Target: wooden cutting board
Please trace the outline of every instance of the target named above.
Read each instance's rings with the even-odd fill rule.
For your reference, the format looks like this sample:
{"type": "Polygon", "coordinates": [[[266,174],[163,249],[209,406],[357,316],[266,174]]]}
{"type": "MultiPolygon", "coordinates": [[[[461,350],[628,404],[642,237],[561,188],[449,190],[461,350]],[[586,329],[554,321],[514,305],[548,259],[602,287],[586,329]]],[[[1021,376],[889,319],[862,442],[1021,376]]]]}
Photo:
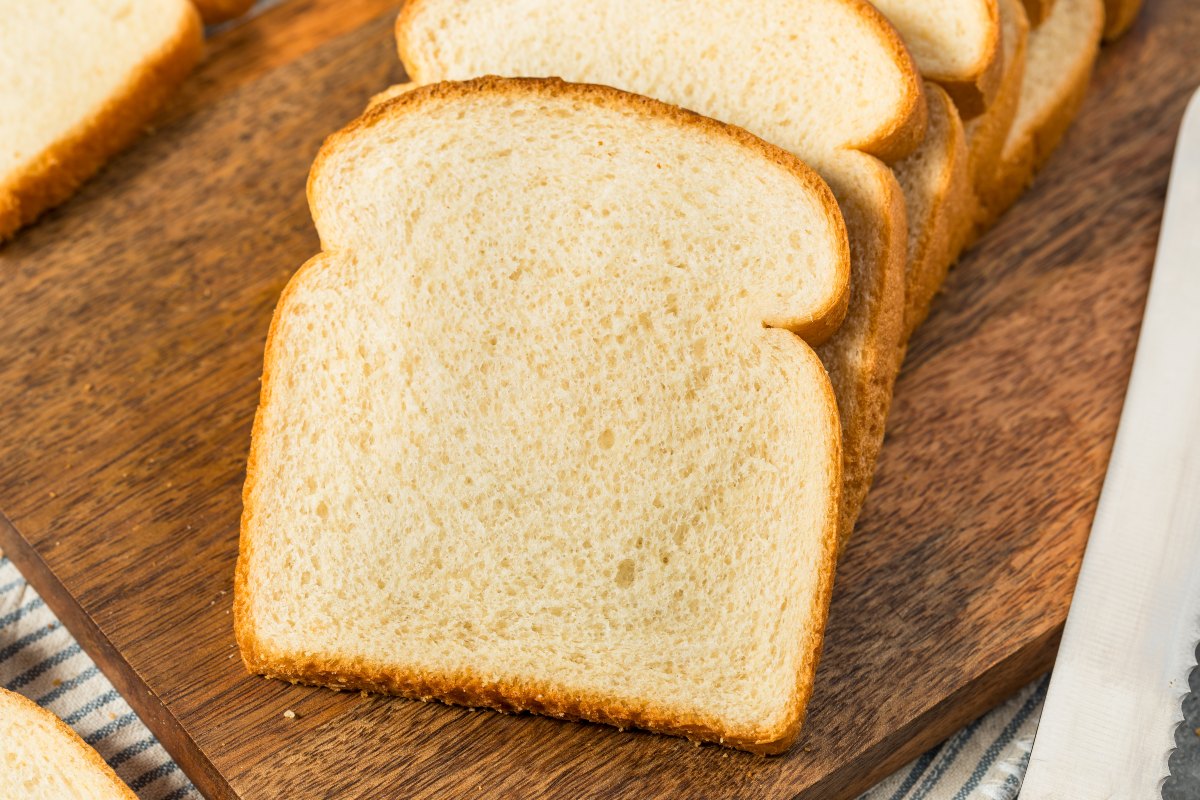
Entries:
{"type": "Polygon", "coordinates": [[[205,793],[214,798],[461,796],[848,798],[938,741],[1050,667],[1111,446],[1144,302],[1175,133],[1188,91],[1200,81],[1200,8],[1189,0],[1153,0],[1131,35],[1106,50],[1083,114],[1032,190],[952,274],[934,313],[913,344],[897,394],[874,492],[839,572],[823,661],[803,738],[786,757],[763,758],[641,733],[292,686],[246,675],[236,654],[229,615],[243,472],[268,320],[284,281],[318,248],[303,193],[307,170],[321,140],[356,115],[370,95],[402,77],[391,43],[392,3],[292,0],[212,41],[209,60],[151,134],[65,205],[0,251],[0,510],[0,543],[205,793]]]}

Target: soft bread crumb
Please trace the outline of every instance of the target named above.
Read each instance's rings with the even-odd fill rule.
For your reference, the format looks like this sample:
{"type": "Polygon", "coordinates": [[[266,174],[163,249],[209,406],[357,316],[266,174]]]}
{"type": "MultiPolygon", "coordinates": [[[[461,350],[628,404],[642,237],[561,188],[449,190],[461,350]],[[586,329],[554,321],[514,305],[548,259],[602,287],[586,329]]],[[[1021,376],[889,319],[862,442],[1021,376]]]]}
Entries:
{"type": "Polygon", "coordinates": [[[740,131],[611,89],[538,81],[487,80],[422,88],[383,105],[329,141],[314,166],[309,192],[324,251],[292,278],[273,321],[248,473],[236,602],[239,643],[252,670],[338,688],[371,689],[667,731],[757,750],[779,750],[793,740],[811,686],[831,580],[839,478],[836,412],[828,380],[808,345],[763,320],[804,316],[845,272],[845,235],[831,195],[801,163],[740,131]]]}
{"type": "MultiPolygon", "coordinates": [[[[551,75],[614,86],[669,102],[744,128],[798,156],[820,173],[834,192],[846,222],[851,253],[851,299],[842,326],[824,342],[810,336],[832,379],[843,424],[844,477],[842,527],[848,537],[872,480],[903,344],[904,287],[908,240],[904,197],[895,176],[879,159],[897,160],[913,152],[925,131],[926,109],[919,72],[893,27],[867,4],[845,0],[775,0],[748,6],[719,0],[619,0],[602,4],[542,0],[524,1],[516,14],[512,0],[484,0],[467,4],[451,0],[420,0],[406,5],[396,25],[398,50],[415,84],[486,74],[551,75]]],[[[931,199],[948,214],[968,213],[931,199]]],[[[934,185],[943,175],[935,171],[921,186],[934,185]]],[[[411,88],[411,84],[385,93],[396,97],[411,88]]]]}

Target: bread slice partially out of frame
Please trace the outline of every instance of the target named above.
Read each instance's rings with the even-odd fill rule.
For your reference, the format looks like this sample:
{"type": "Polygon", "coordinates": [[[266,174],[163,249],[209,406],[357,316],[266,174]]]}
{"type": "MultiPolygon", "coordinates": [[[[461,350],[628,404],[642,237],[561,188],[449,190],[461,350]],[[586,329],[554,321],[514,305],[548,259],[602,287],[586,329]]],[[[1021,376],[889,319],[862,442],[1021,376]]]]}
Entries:
{"type": "Polygon", "coordinates": [[[66,800],[70,798],[93,800],[136,800],[136,796],[117,776],[98,754],[56,716],[23,696],[0,688],[0,795],[9,800],[66,800]]]}
{"type": "Polygon", "coordinates": [[[1082,105],[1098,53],[1104,21],[1103,0],[1056,0],[1049,16],[1041,26],[1029,34],[1026,61],[1016,115],[1007,135],[996,172],[989,183],[980,187],[981,227],[986,228],[1015,202],[1057,146],[1082,105]]]}
{"type": "Polygon", "coordinates": [[[201,16],[206,24],[212,24],[229,20],[240,16],[246,12],[255,4],[255,0],[193,0],[201,16]]]}
{"type": "Polygon", "coordinates": [[[248,669],[279,678],[649,729],[761,752],[783,751],[797,736],[819,654],[834,566],[840,480],[837,413],[828,378],[811,348],[789,330],[846,290],[848,251],[842,220],[827,186],[797,159],[736,128],[611,88],[541,80],[486,79],[421,87],[377,106],[325,143],[309,177],[309,200],[323,250],[290,280],[272,322],[248,467],[235,595],[236,635],[248,669]]]}
{"type": "Polygon", "coordinates": [[[970,119],[983,113],[991,103],[1000,84],[1001,60],[999,21],[996,0],[874,0],[874,4],[897,29],[925,77],[943,86],[953,99],[963,119],[970,119]]]}
{"type": "Polygon", "coordinates": [[[197,61],[202,51],[201,24],[188,0],[0,0],[0,115],[0,242],[70,195],[111,156],[132,142],[197,61]]]}
{"type": "Polygon", "coordinates": [[[924,136],[926,109],[920,76],[895,30],[875,8],[860,0],[774,0],[749,5],[712,0],[615,0],[601,4],[567,0],[414,0],[405,6],[396,23],[398,50],[409,75],[417,84],[489,74],[562,77],[569,80],[610,85],[678,105],[741,127],[798,156],[821,174],[837,197],[849,232],[852,271],[850,305],[841,328],[817,349],[833,381],[843,425],[844,478],[842,536],[849,535],[869,488],[881,443],[901,346],[908,228],[901,188],[887,164],[914,152],[924,136]]]}

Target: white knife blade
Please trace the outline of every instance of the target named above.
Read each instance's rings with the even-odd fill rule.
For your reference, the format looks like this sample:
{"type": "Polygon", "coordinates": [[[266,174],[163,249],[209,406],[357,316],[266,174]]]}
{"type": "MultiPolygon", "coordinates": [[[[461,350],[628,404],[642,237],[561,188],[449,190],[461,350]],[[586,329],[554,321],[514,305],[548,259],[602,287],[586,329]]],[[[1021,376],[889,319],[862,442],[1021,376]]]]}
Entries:
{"type": "Polygon", "coordinates": [[[1159,798],[1178,723],[1200,632],[1200,90],[1188,104],[1178,140],[1146,309],[1119,428],[1020,797],[1024,800],[1148,800],[1159,798]]]}

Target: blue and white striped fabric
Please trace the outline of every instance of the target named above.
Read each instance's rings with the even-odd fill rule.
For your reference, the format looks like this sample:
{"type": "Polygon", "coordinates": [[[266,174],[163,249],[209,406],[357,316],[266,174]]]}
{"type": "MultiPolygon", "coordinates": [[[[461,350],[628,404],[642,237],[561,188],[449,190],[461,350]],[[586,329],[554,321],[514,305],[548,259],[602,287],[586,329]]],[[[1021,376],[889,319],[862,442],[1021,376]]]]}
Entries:
{"type": "Polygon", "coordinates": [[[142,800],[199,800],[201,796],[135,714],[8,559],[0,555],[0,686],[24,695],[59,716],[89,744],[95,748],[142,800]]]}
{"type": "MultiPolygon", "coordinates": [[[[200,795],[85,653],[7,558],[0,556],[0,685],[27,696],[59,716],[93,746],[143,800],[199,800],[200,795]]],[[[859,800],[1012,800],[1017,797],[1046,686],[1045,679],[1027,688],[998,709],[976,721],[865,794],[859,800]]]]}
{"type": "Polygon", "coordinates": [[[1005,703],[961,730],[939,746],[929,751],[860,797],[859,800],[1016,800],[1028,763],[1028,759],[1049,680],[1046,676],[1022,690],[1005,703]]]}

